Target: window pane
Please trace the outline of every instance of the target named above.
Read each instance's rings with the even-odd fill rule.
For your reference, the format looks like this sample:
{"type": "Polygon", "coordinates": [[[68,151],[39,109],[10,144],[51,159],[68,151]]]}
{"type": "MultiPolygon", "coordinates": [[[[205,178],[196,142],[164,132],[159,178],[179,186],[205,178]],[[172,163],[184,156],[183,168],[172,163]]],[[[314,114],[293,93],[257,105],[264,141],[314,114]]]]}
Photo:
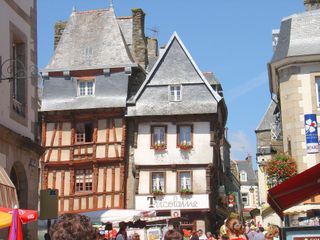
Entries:
{"type": "Polygon", "coordinates": [[[180,140],[179,138],[180,144],[191,144],[191,127],[189,126],[180,126],[179,128],[180,140]]]}
{"type": "Polygon", "coordinates": [[[165,128],[163,127],[154,127],[154,134],[153,132],[154,140],[154,144],[164,144],[165,142],[165,128]]]}
{"type": "Polygon", "coordinates": [[[187,189],[191,190],[191,173],[189,172],[181,172],[180,175],[180,188],[183,189],[187,189]]]}
{"type": "Polygon", "coordinates": [[[87,82],[87,95],[93,95],[93,82],[87,82]]]}
{"type": "Polygon", "coordinates": [[[80,96],[84,96],[86,93],[85,88],[86,90],[86,86],[85,82],[79,82],[79,94],[80,96]]]}
{"type": "Polygon", "coordinates": [[[163,173],[152,173],[152,190],[157,190],[164,191],[164,177],[163,173]]]}

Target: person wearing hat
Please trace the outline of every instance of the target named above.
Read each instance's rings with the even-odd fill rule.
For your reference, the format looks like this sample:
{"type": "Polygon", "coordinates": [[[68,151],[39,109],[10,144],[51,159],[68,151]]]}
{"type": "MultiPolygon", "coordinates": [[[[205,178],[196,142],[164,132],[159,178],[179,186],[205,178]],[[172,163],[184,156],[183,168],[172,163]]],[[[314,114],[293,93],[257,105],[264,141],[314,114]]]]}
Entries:
{"type": "Polygon", "coordinates": [[[252,224],[250,227],[250,229],[248,233],[247,234],[248,240],[253,240],[256,234],[257,234],[255,225],[252,224]]]}

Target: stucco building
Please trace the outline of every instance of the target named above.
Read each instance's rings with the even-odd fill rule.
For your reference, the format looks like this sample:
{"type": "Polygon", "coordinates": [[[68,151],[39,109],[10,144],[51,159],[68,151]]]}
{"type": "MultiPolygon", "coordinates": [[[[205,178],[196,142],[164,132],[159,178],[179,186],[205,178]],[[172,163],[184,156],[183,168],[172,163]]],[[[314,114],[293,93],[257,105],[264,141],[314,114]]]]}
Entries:
{"type": "Polygon", "coordinates": [[[199,69],[178,35],[174,33],[160,56],[135,96],[128,101],[128,109],[127,116],[131,126],[132,133],[129,139],[130,147],[129,165],[133,168],[131,177],[135,180],[133,186],[127,187],[128,194],[135,195],[135,209],[154,209],[158,215],[186,217],[188,219],[184,226],[196,229],[200,228],[208,230],[215,227],[221,213],[216,211],[219,187],[222,183],[222,165],[220,153],[220,140],[224,134],[224,129],[227,117],[227,109],[223,99],[215,89],[217,82],[212,79],[208,81],[199,69]]]}
{"type": "MultiPolygon", "coordinates": [[[[1,34],[0,49],[0,140],[0,165],[10,177],[17,191],[18,202],[20,208],[37,210],[38,202],[38,160],[43,151],[38,142],[38,107],[37,86],[38,78],[36,73],[37,59],[37,4],[35,0],[11,0],[11,1],[0,1],[0,30],[1,34]]],[[[35,239],[37,228],[36,223],[31,223],[24,226],[24,235],[35,239]]],[[[1,206],[13,207],[16,203],[14,194],[6,200],[3,191],[0,196],[1,206]]]]}

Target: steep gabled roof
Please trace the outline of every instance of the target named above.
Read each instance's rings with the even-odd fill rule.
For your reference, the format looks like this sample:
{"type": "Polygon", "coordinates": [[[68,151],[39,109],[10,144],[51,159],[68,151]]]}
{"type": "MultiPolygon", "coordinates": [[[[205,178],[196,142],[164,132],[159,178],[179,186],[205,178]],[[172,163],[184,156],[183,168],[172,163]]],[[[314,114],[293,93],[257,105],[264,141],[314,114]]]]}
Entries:
{"type": "Polygon", "coordinates": [[[164,53],[160,56],[135,96],[130,103],[135,104],[135,106],[128,109],[128,116],[159,115],[190,114],[195,114],[216,113],[218,104],[222,98],[218,93],[214,91],[203,74],[198,67],[185,47],[178,35],[174,32],[165,48],[164,53]],[[168,85],[181,84],[182,86],[182,101],[176,102],[172,102],[168,101],[168,85]]]}
{"type": "Polygon", "coordinates": [[[271,102],[268,107],[268,108],[265,113],[261,121],[256,129],[256,131],[270,130],[271,129],[270,125],[275,122],[275,118],[274,113],[277,107],[274,101],[271,101],[271,102]]]}
{"type": "Polygon", "coordinates": [[[134,65],[132,58],[128,49],[114,12],[112,8],[108,9],[104,9],[81,12],[73,12],[70,17],[65,29],[64,30],[58,45],[52,58],[45,70],[45,72],[56,71],[105,68],[130,66],[134,65]]]}

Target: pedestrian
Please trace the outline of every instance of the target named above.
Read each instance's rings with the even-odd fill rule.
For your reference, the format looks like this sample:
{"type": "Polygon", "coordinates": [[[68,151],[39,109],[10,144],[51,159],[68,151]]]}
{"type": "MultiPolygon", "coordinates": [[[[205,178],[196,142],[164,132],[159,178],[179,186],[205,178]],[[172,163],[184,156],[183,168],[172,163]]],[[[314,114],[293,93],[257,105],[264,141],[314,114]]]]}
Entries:
{"type": "Polygon", "coordinates": [[[125,222],[120,222],[119,225],[119,230],[116,236],[116,240],[127,240],[127,235],[126,226],[125,222]]]}
{"type": "Polygon", "coordinates": [[[199,240],[207,240],[207,237],[204,233],[202,229],[199,229],[198,232],[199,240]]]}
{"type": "Polygon", "coordinates": [[[244,229],[240,222],[239,218],[237,216],[233,215],[231,216],[229,216],[226,222],[226,231],[228,236],[230,240],[247,240],[247,239],[244,235],[244,229]]]}
{"type": "Polygon", "coordinates": [[[208,240],[215,240],[215,239],[212,234],[211,232],[207,232],[206,235],[208,240]]]}
{"type": "Polygon", "coordinates": [[[164,237],[164,240],[182,240],[183,238],[182,234],[177,231],[174,229],[169,229],[166,233],[164,237]]]}
{"type": "Polygon", "coordinates": [[[131,237],[132,240],[140,240],[140,235],[136,232],[134,232],[131,237]]]}
{"type": "Polygon", "coordinates": [[[199,236],[197,231],[193,231],[192,235],[191,236],[190,240],[199,240],[199,236]]]}
{"type": "Polygon", "coordinates": [[[91,222],[89,218],[83,215],[75,214],[64,214],[59,217],[59,218],[50,228],[49,232],[50,238],[52,240],[91,240],[96,239],[96,232],[94,227],[93,229],[91,222]]]}
{"type": "Polygon", "coordinates": [[[258,231],[254,237],[254,240],[264,240],[265,238],[264,232],[264,228],[262,226],[258,228],[258,231]]]}
{"type": "Polygon", "coordinates": [[[249,231],[247,234],[248,240],[253,240],[257,232],[256,233],[256,229],[255,225],[251,224],[249,231]]]}

